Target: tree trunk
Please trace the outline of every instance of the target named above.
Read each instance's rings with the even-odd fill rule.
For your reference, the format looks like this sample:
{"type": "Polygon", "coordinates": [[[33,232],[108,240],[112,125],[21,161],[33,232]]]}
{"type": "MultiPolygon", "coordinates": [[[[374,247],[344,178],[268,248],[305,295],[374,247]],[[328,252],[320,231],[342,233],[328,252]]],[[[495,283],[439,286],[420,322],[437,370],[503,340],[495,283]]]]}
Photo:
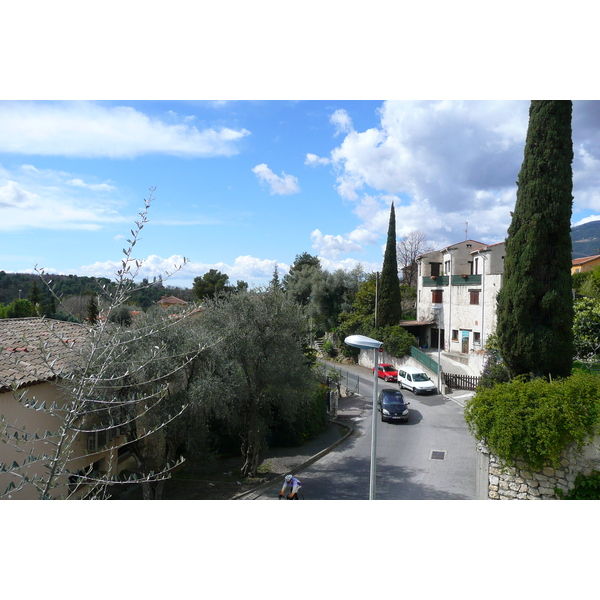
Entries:
{"type": "Polygon", "coordinates": [[[256,439],[258,437],[251,433],[247,438],[243,440],[241,448],[242,455],[244,459],[244,463],[241,469],[241,473],[243,477],[254,477],[256,474],[258,466],[261,447],[260,440],[256,439]]]}

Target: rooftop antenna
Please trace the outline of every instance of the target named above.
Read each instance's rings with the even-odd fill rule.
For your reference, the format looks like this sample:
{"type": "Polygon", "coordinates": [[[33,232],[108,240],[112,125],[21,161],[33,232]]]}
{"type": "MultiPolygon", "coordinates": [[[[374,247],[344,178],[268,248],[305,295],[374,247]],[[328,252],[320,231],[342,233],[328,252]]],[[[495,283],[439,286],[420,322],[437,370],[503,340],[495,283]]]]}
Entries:
{"type": "Polygon", "coordinates": [[[468,238],[468,222],[465,222],[465,227],[466,225],[465,232],[465,237],[466,235],[465,240],[469,239],[468,238]]]}

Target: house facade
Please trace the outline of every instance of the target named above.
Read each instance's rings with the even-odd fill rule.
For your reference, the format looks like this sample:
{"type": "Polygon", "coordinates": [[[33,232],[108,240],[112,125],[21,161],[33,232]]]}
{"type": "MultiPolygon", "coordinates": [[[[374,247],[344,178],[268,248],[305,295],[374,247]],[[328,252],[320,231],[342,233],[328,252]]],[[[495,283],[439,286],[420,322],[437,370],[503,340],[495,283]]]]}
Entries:
{"type": "Polygon", "coordinates": [[[423,331],[419,344],[426,348],[439,348],[443,351],[466,357],[462,362],[470,363],[471,370],[477,373],[482,369],[482,352],[488,337],[496,329],[496,296],[502,285],[504,268],[504,242],[492,245],[488,245],[472,240],[466,240],[442,249],[418,256],[417,318],[420,323],[430,323],[423,331]]]}
{"type": "Polygon", "coordinates": [[[592,270],[600,264],[600,255],[586,257],[573,259],[572,262],[572,274],[583,272],[587,272],[592,270]]]}
{"type": "MultiPolygon", "coordinates": [[[[86,345],[88,329],[79,324],[40,318],[0,319],[0,437],[4,443],[0,444],[0,499],[36,499],[40,496],[33,482],[20,487],[24,476],[31,481],[46,476],[49,459],[31,461],[30,457],[52,456],[53,443],[62,423],[61,409],[70,399],[60,384],[61,374],[69,371],[80,354],[76,351],[86,345]],[[11,470],[15,462],[20,466],[17,472],[11,470]]],[[[85,471],[111,476],[118,472],[118,453],[115,446],[125,440],[119,429],[98,429],[90,433],[78,433],[69,448],[68,471],[72,473],[85,471]]],[[[76,498],[85,495],[86,485],[75,484],[66,472],[51,493],[56,498],[76,498]]]]}

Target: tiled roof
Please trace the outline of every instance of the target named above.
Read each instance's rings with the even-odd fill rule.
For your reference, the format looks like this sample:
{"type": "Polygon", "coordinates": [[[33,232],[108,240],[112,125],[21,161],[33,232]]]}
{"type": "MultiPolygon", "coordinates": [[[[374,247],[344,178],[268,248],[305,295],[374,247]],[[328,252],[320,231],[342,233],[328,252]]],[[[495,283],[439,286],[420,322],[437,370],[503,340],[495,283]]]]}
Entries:
{"type": "Polygon", "coordinates": [[[82,346],[86,340],[88,331],[85,327],[79,324],[42,318],[27,318],[23,319],[0,319],[0,392],[8,391],[15,382],[20,387],[53,379],[72,364],[78,354],[72,350],[82,346]]]}
{"type": "Polygon", "coordinates": [[[581,258],[573,259],[572,262],[573,265],[577,265],[592,261],[593,260],[600,258],[600,255],[595,255],[593,256],[583,257],[581,258]]]}
{"type": "Polygon", "coordinates": [[[157,303],[160,305],[171,305],[173,304],[184,305],[188,304],[186,302],[176,297],[172,296],[163,296],[157,303]]]}

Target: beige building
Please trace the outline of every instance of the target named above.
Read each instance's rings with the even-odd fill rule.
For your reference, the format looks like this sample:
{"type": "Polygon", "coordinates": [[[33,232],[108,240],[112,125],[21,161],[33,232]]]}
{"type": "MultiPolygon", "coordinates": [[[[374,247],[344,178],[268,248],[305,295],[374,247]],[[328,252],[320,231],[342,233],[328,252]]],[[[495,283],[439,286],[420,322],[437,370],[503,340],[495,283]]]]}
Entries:
{"type": "Polygon", "coordinates": [[[583,272],[587,272],[592,270],[600,264],[600,255],[592,256],[574,259],[572,261],[572,274],[583,272]]]}
{"type": "MultiPolygon", "coordinates": [[[[63,375],[75,366],[81,349],[88,342],[88,329],[78,324],[39,318],[22,319],[0,319],[0,439],[8,443],[0,443],[0,499],[36,499],[40,497],[37,485],[47,476],[49,462],[53,455],[58,431],[63,423],[62,410],[69,401],[68,393],[60,384],[63,375]],[[15,462],[20,469],[12,470],[15,462]]],[[[117,427],[89,433],[77,433],[69,447],[68,472],[75,473],[85,470],[91,474],[116,474],[118,466],[116,444],[124,439],[117,427]]],[[[52,489],[51,496],[58,498],[74,498],[84,496],[87,486],[75,483],[75,478],[65,474],[59,478],[57,487],[52,489]]],[[[84,427],[92,429],[94,424],[89,420],[84,427]]]]}
{"type": "Polygon", "coordinates": [[[496,330],[496,296],[501,287],[504,269],[504,242],[492,245],[488,245],[472,240],[466,240],[437,251],[429,252],[418,257],[417,321],[431,324],[421,332],[420,346],[428,348],[438,348],[438,339],[441,351],[460,356],[461,362],[468,363],[473,373],[479,373],[482,367],[481,351],[484,347],[488,336],[496,330]]]}

